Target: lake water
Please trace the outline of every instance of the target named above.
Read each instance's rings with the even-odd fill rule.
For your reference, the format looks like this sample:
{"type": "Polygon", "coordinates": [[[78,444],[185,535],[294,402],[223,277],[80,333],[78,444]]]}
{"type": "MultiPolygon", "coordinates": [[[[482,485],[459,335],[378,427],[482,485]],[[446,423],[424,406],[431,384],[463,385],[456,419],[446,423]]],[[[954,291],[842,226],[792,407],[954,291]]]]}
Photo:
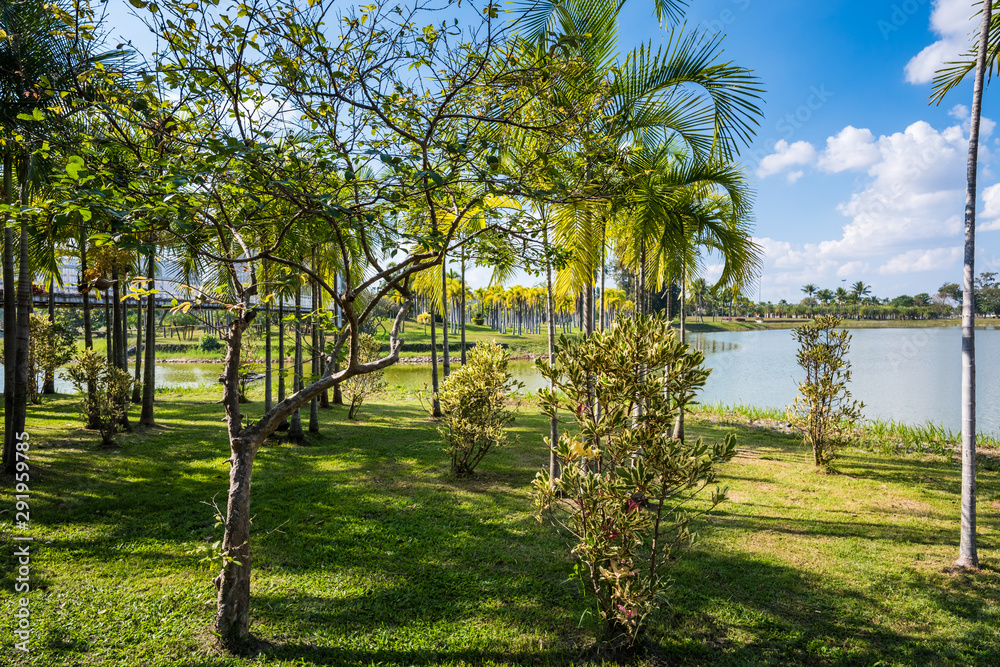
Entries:
{"type": "MultiPolygon", "coordinates": [[[[855,398],[865,403],[864,415],[868,418],[892,419],[911,424],[921,424],[928,420],[958,431],[961,425],[961,328],[950,327],[902,329],[853,329],[849,359],[852,365],[851,390],[855,398]]],[[[702,396],[702,401],[769,407],[783,407],[791,403],[797,393],[797,383],[804,376],[795,359],[797,346],[790,331],[698,334],[693,337],[694,344],[736,344],[735,348],[707,355],[707,363],[713,370],[702,396]]],[[[1000,331],[990,329],[976,331],[977,379],[977,426],[980,431],[1000,433],[1000,374],[994,364],[1000,355],[1000,331]]]]}
{"type": "MultiPolygon", "coordinates": [[[[961,331],[958,327],[902,329],[854,329],[849,356],[853,372],[851,388],[855,398],[866,403],[865,416],[919,424],[929,420],[956,431],[960,429],[960,349],[961,331]]],[[[789,330],[692,334],[689,341],[706,352],[708,366],[714,369],[701,396],[701,402],[781,408],[793,402],[802,373],[795,360],[796,344],[789,330]]],[[[1000,356],[1000,330],[977,330],[977,353],[978,429],[1000,434],[1000,374],[994,363],[1000,356]]],[[[215,385],[221,369],[219,364],[157,364],[157,387],[193,387],[215,385]]],[[[386,370],[388,384],[417,389],[430,384],[430,366],[398,365],[386,370]]],[[[512,361],[512,373],[530,392],[545,385],[531,361],[512,361]]],[[[72,392],[70,384],[60,377],[56,387],[58,392],[72,392]]]]}

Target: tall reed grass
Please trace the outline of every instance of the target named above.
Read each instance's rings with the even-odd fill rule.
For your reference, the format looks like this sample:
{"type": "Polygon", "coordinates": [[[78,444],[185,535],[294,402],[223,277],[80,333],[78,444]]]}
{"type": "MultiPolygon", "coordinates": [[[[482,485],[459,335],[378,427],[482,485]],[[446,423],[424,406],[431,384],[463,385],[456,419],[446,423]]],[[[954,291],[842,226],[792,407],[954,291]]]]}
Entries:
{"type": "MultiPolygon", "coordinates": [[[[928,421],[921,425],[913,425],[894,420],[875,419],[864,421],[856,430],[856,444],[859,449],[887,454],[936,454],[949,457],[961,450],[961,434],[938,424],[928,421]]],[[[719,403],[697,405],[691,411],[694,416],[712,418],[724,424],[765,426],[779,430],[787,430],[789,423],[786,409],[779,408],[750,406],[742,404],[731,406],[719,403]]],[[[977,436],[977,449],[1000,450],[1000,436],[981,432],[977,436]]],[[[986,461],[994,460],[987,456],[986,461]]]]}

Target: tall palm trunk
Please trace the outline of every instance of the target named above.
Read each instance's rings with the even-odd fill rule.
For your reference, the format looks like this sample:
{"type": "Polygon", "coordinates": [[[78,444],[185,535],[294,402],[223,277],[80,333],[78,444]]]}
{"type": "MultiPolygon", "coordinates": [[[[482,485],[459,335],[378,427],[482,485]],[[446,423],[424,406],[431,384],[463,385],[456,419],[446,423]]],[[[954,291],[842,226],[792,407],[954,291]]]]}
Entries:
{"type": "MultiPolygon", "coordinates": [[[[295,349],[293,375],[293,393],[298,392],[302,387],[302,362],[301,301],[301,286],[296,288],[294,308],[295,316],[295,349]]],[[[302,444],[305,440],[302,428],[301,410],[297,407],[290,420],[289,435],[289,441],[302,444]]]]}
{"type": "MultiPolygon", "coordinates": [[[[549,367],[555,366],[555,317],[554,290],[551,259],[546,257],[546,310],[548,330],[547,335],[549,367]]],[[[550,485],[554,489],[556,480],[560,473],[559,464],[555,449],[559,439],[558,416],[554,413],[550,418],[550,459],[549,463],[550,485]]],[[[548,226],[543,214],[543,246],[548,250],[548,226]]],[[[549,389],[552,393],[556,392],[554,378],[550,383],[549,389]]]]}
{"type": "MultiPolygon", "coordinates": [[[[325,329],[321,323],[325,320],[319,320],[318,329],[318,351],[319,361],[317,366],[318,370],[318,375],[324,375],[327,370],[327,361],[325,355],[326,344],[325,337],[325,329]]],[[[317,283],[314,307],[318,313],[323,311],[324,301],[323,290],[317,283]]],[[[326,409],[330,408],[330,396],[328,390],[324,390],[320,395],[319,400],[319,407],[326,409]]]]}
{"type": "MultiPolygon", "coordinates": [[[[85,349],[93,350],[93,337],[92,310],[90,300],[90,289],[82,290],[86,288],[79,284],[77,289],[81,291],[83,304],[84,336],[85,349]]],[[[96,389],[92,383],[88,381],[87,385],[88,399],[88,405],[92,407],[88,415],[87,424],[87,429],[97,429],[99,425],[99,416],[95,410],[96,404],[96,389]]],[[[80,246],[80,280],[85,282],[88,269],[87,251],[88,237],[87,228],[82,226],[79,240],[80,246]]]]}
{"type": "Polygon", "coordinates": [[[605,292],[606,279],[606,259],[605,255],[606,249],[605,227],[602,224],[601,256],[600,279],[600,330],[604,331],[607,327],[605,292]]]}
{"type": "MultiPolygon", "coordinates": [[[[335,383],[333,387],[333,404],[344,406],[342,389],[340,383],[335,383]]],[[[336,315],[336,325],[338,333],[342,327],[342,313],[338,304],[336,306],[337,310],[336,315]]],[[[334,276],[334,290],[339,294],[341,288],[339,274],[334,276]]],[[[334,366],[334,373],[340,372],[339,362],[336,355],[333,362],[334,366]]]]}
{"type": "MultiPolygon", "coordinates": [[[[13,229],[5,224],[4,229],[3,268],[4,299],[4,424],[3,466],[6,473],[15,472],[15,446],[17,442],[13,425],[13,411],[14,361],[16,357],[17,343],[16,333],[17,307],[14,271],[13,242],[13,229]]],[[[13,154],[9,143],[4,150],[3,164],[4,172],[3,179],[6,204],[13,204],[13,154]]]]}
{"type": "Polygon", "coordinates": [[[977,196],[977,176],[982,97],[992,6],[991,0],[984,0],[970,128],[965,217],[965,251],[963,297],[962,370],[962,478],[960,544],[956,566],[964,568],[978,568],[976,525],[976,430],[975,304],[974,268],[975,250],[975,211],[977,196]]]}
{"type": "Polygon", "coordinates": [[[102,296],[104,303],[106,352],[107,362],[110,365],[114,365],[114,357],[113,353],[114,349],[113,338],[110,297],[106,289],[102,296]]]}
{"type": "MultiPolygon", "coordinates": [[[[286,393],[285,362],[285,326],[284,295],[279,295],[278,308],[278,385],[277,400],[280,404],[285,399],[286,393]]],[[[284,430],[288,428],[288,422],[286,418],[279,427],[278,430],[284,430]]]]}
{"type": "MultiPolygon", "coordinates": [[[[679,306],[680,342],[686,344],[685,322],[686,318],[686,310],[685,306],[686,300],[686,269],[682,261],[681,274],[681,297],[679,306]]],[[[672,437],[675,439],[683,441],[684,437],[684,409],[679,409],[672,437]]]]}
{"type": "MultiPolygon", "coordinates": [[[[56,285],[55,276],[55,272],[50,278],[47,308],[48,320],[50,324],[54,324],[55,320],[55,289],[56,285]]],[[[54,375],[54,369],[46,368],[45,372],[42,390],[42,394],[50,395],[55,394],[54,375]]]]}
{"type": "Polygon", "coordinates": [[[265,259],[262,266],[263,276],[262,297],[265,297],[264,306],[265,352],[265,379],[264,412],[268,412],[272,407],[273,400],[272,381],[272,344],[270,310],[270,301],[266,298],[270,293],[271,287],[268,280],[268,263],[265,259]]]}
{"type": "MultiPolygon", "coordinates": [[[[154,413],[155,389],[155,362],[156,358],[155,349],[156,324],[155,315],[156,306],[155,299],[155,294],[149,294],[146,298],[146,312],[145,347],[144,351],[145,363],[142,386],[140,421],[140,426],[149,427],[155,426],[154,413]]],[[[146,276],[148,280],[146,284],[146,289],[155,290],[155,251],[150,253],[147,259],[146,276]]]]}
{"type": "Polygon", "coordinates": [[[142,378],[142,367],[144,347],[143,342],[143,306],[141,298],[136,300],[136,337],[134,373],[134,381],[132,401],[135,405],[141,403],[142,378]]]}
{"type": "Polygon", "coordinates": [[[447,276],[446,269],[446,257],[442,255],[441,273],[442,289],[441,297],[442,319],[442,351],[443,359],[442,366],[443,378],[447,379],[450,373],[449,345],[448,328],[449,323],[448,306],[447,276]]]}
{"type": "MultiPolygon", "coordinates": [[[[33,309],[32,294],[32,280],[29,257],[29,232],[27,219],[21,221],[20,230],[19,269],[17,290],[16,349],[14,360],[14,380],[12,389],[13,399],[11,429],[14,436],[23,433],[25,429],[29,382],[29,355],[30,315],[33,309]]],[[[25,207],[28,203],[28,195],[29,173],[32,167],[33,157],[23,157],[20,178],[21,202],[25,207]]],[[[6,464],[13,472],[15,456],[11,456],[6,464]]]]}
{"type": "Polygon", "coordinates": [[[112,296],[111,300],[112,320],[112,364],[118,368],[124,369],[122,362],[122,353],[121,349],[123,342],[121,331],[122,326],[119,277],[119,273],[117,268],[112,268],[112,296]]]}
{"type": "Polygon", "coordinates": [[[439,386],[439,382],[436,345],[436,313],[431,312],[430,322],[431,328],[431,349],[432,371],[432,416],[436,418],[441,417],[440,403],[438,398],[439,386]]]}
{"type": "Polygon", "coordinates": [[[461,328],[461,365],[465,365],[467,360],[466,345],[466,303],[465,256],[465,249],[463,245],[461,257],[461,265],[460,269],[461,275],[461,287],[460,306],[461,318],[460,322],[461,328]]]}
{"type": "MultiPolygon", "coordinates": [[[[318,377],[320,371],[319,366],[320,353],[319,352],[319,342],[317,321],[314,317],[310,328],[311,364],[311,374],[314,378],[318,377]]],[[[309,433],[319,433],[319,401],[318,396],[310,399],[310,414],[308,428],[309,433]]],[[[311,281],[311,301],[314,315],[318,312],[317,304],[318,298],[318,283],[311,281]]],[[[315,271],[315,249],[313,256],[314,260],[313,265],[315,271]]]]}

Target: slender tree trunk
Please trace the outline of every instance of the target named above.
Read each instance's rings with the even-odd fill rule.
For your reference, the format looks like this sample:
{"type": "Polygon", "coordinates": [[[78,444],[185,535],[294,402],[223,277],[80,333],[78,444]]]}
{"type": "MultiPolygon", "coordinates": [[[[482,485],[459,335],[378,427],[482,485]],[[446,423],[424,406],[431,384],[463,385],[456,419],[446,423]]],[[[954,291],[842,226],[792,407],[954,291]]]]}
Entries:
{"type": "MultiPolygon", "coordinates": [[[[146,321],[145,338],[146,342],[144,351],[145,361],[142,388],[140,420],[140,426],[147,427],[155,426],[154,413],[155,391],[155,370],[156,352],[155,348],[156,332],[156,309],[155,294],[149,294],[146,298],[146,321]]],[[[151,251],[147,258],[146,289],[155,290],[155,251],[151,251]]]]}
{"type": "Polygon", "coordinates": [[[112,362],[114,366],[120,369],[124,369],[121,359],[122,358],[121,349],[123,341],[121,334],[122,321],[121,320],[121,311],[119,273],[117,268],[112,268],[112,296],[111,300],[112,320],[112,362]]]}
{"type": "MultiPolygon", "coordinates": [[[[546,311],[548,328],[547,335],[549,367],[555,366],[555,318],[554,289],[551,260],[546,257],[546,311]]],[[[549,469],[550,475],[550,486],[554,488],[556,480],[560,474],[559,462],[555,452],[559,437],[558,417],[554,413],[550,419],[550,431],[549,435],[550,453],[549,469]]],[[[542,226],[544,247],[548,249],[548,224],[543,212],[542,226]]],[[[556,390],[554,380],[550,380],[549,388],[554,394],[556,390]]]]}
{"type": "MultiPolygon", "coordinates": [[[[335,383],[333,387],[333,401],[334,405],[344,405],[342,389],[340,383],[335,383]]],[[[342,327],[342,312],[338,304],[336,306],[337,310],[336,319],[336,324],[338,333],[342,327]]],[[[340,281],[339,274],[334,276],[334,288],[340,295],[340,281]]],[[[339,362],[335,356],[333,363],[335,373],[340,371],[339,362]]]]}
{"type": "Polygon", "coordinates": [[[142,381],[143,377],[142,373],[143,349],[143,332],[142,319],[143,311],[141,298],[136,300],[136,355],[134,367],[134,384],[132,398],[133,404],[140,404],[141,400],[142,386],[142,381]]]}
{"type": "MultiPolygon", "coordinates": [[[[643,240],[640,250],[640,263],[637,282],[636,306],[637,314],[642,315],[650,314],[647,306],[646,291],[646,255],[645,244],[643,240]]],[[[669,317],[669,309],[668,311],[668,319],[669,317]]]]}
{"type": "MultiPolygon", "coordinates": [[[[19,269],[17,288],[16,347],[14,362],[13,402],[11,427],[13,435],[21,434],[25,429],[30,376],[29,360],[30,316],[33,309],[32,292],[32,277],[29,258],[29,233],[27,220],[22,220],[20,228],[19,269]]],[[[26,157],[22,159],[21,190],[21,203],[26,206],[28,202],[28,188],[31,159],[26,157]]],[[[16,457],[12,455],[6,465],[13,471],[16,457]]]]}
{"type": "MultiPolygon", "coordinates": [[[[48,298],[48,320],[50,324],[54,324],[55,320],[55,288],[56,286],[55,273],[50,278],[48,298]]],[[[55,394],[54,377],[55,373],[55,369],[46,369],[43,384],[42,393],[46,395],[55,394]]]]}
{"type": "MultiPolygon", "coordinates": [[[[681,297],[679,307],[680,341],[682,344],[686,344],[685,328],[686,310],[685,306],[686,302],[686,267],[682,265],[681,272],[681,297]]],[[[679,409],[672,436],[675,439],[684,441],[684,409],[679,409]]]]}
{"type": "MultiPolygon", "coordinates": [[[[264,413],[268,412],[272,407],[273,400],[272,375],[272,343],[270,309],[270,301],[266,300],[264,304],[265,352],[265,380],[264,413]]],[[[269,282],[268,270],[269,266],[267,261],[263,260],[262,270],[263,272],[263,284],[260,289],[261,298],[265,298],[271,293],[271,286],[269,282]]]]}
{"type": "Polygon", "coordinates": [[[450,373],[449,340],[448,326],[449,324],[447,279],[446,266],[447,264],[446,257],[442,255],[441,273],[442,287],[441,299],[442,313],[442,353],[443,357],[442,366],[443,378],[447,379],[450,373]]]}
{"type": "Polygon", "coordinates": [[[439,384],[438,369],[436,351],[436,314],[430,311],[427,312],[431,312],[430,322],[431,330],[431,349],[432,371],[432,416],[436,418],[441,417],[440,403],[438,398],[439,384]]]}
{"type": "MultiPolygon", "coordinates": [[[[302,387],[302,366],[303,362],[302,353],[301,308],[301,287],[297,287],[295,295],[295,348],[293,378],[293,393],[298,392],[302,387]]],[[[290,420],[289,441],[296,443],[303,443],[305,439],[302,428],[301,410],[297,407],[290,420]]]]}
{"type": "Polygon", "coordinates": [[[962,478],[960,544],[956,566],[971,569],[978,568],[976,525],[976,415],[975,306],[974,268],[975,250],[975,210],[977,198],[977,174],[982,95],[992,9],[992,0],[984,0],[971,117],[965,216],[965,252],[962,321],[962,478]]]}
{"type": "MultiPolygon", "coordinates": [[[[17,442],[13,425],[15,370],[14,360],[17,356],[17,339],[16,335],[17,307],[13,249],[13,229],[5,224],[4,229],[3,268],[4,298],[4,423],[3,470],[9,474],[15,472],[16,464],[15,446],[17,442]]],[[[13,204],[13,154],[9,144],[4,148],[3,165],[4,170],[3,179],[6,205],[13,204]]],[[[6,224],[8,215],[3,218],[6,224]]]]}
{"type": "Polygon", "coordinates": [[[460,299],[461,305],[461,365],[463,366],[467,363],[466,342],[466,295],[465,266],[465,249],[463,245],[461,257],[461,265],[460,269],[461,275],[461,295],[460,299]]]}
{"type": "Polygon", "coordinates": [[[606,256],[605,258],[606,247],[605,232],[602,224],[601,258],[600,277],[600,330],[604,331],[607,327],[605,290],[606,282],[606,256]]]}
{"type": "MultiPolygon", "coordinates": [[[[84,225],[81,229],[79,241],[80,245],[80,283],[77,290],[81,292],[83,306],[84,334],[85,349],[93,350],[93,337],[92,310],[90,300],[90,288],[83,292],[87,280],[86,276],[88,271],[87,248],[89,233],[84,225]]],[[[99,417],[93,406],[96,405],[95,387],[92,382],[87,381],[88,403],[92,408],[88,415],[87,424],[87,429],[97,429],[99,425],[99,417]]]]}
{"type": "MultiPolygon", "coordinates": [[[[285,326],[284,295],[279,295],[278,308],[278,389],[277,401],[280,403],[285,399],[286,393],[285,362],[285,326]]],[[[285,430],[289,427],[287,418],[279,425],[278,430],[285,430]]]]}
{"type": "Polygon", "coordinates": [[[107,363],[114,366],[114,352],[112,323],[110,297],[106,289],[102,296],[104,300],[105,322],[105,335],[107,363]]]}
{"type": "Polygon", "coordinates": [[[238,650],[249,638],[251,562],[250,543],[250,497],[253,463],[261,442],[243,436],[238,389],[242,334],[249,322],[239,316],[230,324],[227,336],[227,352],[225,360],[223,399],[226,409],[231,452],[230,465],[230,482],[222,548],[228,558],[222,570],[214,580],[218,592],[215,628],[223,645],[230,650],[238,650]]]}
{"type": "MultiPolygon", "coordinates": [[[[317,320],[313,319],[310,329],[311,363],[311,373],[314,378],[318,377],[319,373],[319,340],[318,335],[317,320]]],[[[319,433],[319,402],[318,397],[313,397],[310,402],[310,414],[308,428],[309,433],[319,433]]],[[[311,298],[313,313],[318,313],[317,303],[318,299],[318,283],[311,281],[311,298]]],[[[313,266],[315,271],[315,248],[313,254],[313,266]]]]}
{"type": "MultiPolygon", "coordinates": [[[[325,374],[327,369],[327,363],[325,355],[326,344],[325,337],[325,329],[320,322],[318,325],[318,353],[319,361],[317,366],[319,375],[325,374]]],[[[323,311],[324,299],[323,290],[317,283],[316,292],[316,299],[314,303],[314,307],[318,313],[323,311]]],[[[330,408],[330,392],[324,389],[319,398],[319,407],[326,409],[330,408]]]]}

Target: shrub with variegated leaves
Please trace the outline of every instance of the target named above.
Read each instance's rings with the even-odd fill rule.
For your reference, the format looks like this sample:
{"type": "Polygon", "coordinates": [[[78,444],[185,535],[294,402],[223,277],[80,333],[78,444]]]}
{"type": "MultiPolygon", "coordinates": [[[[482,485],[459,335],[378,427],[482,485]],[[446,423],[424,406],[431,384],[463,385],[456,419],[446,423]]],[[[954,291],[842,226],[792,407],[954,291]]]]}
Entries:
{"type": "Polygon", "coordinates": [[[461,367],[446,379],[439,394],[443,419],[438,429],[447,444],[451,459],[451,472],[457,476],[470,476],[478,464],[488,452],[507,443],[508,439],[506,430],[516,417],[516,411],[508,405],[513,393],[522,385],[510,376],[508,352],[496,344],[476,344],[469,354],[467,364],[461,367]]]}
{"type": "Polygon", "coordinates": [[[563,471],[557,479],[550,479],[548,469],[538,474],[533,486],[540,519],[547,516],[568,535],[573,555],[579,560],[586,591],[594,596],[609,639],[617,645],[633,645],[642,634],[649,615],[666,602],[668,574],[682,551],[696,539],[689,523],[699,514],[709,510],[724,499],[725,489],[716,489],[695,510],[690,500],[715,482],[715,466],[735,456],[735,437],[731,435],[717,443],[678,440],[671,437],[677,413],[692,404],[711,371],[703,367],[704,354],[678,342],[663,319],[648,317],[620,318],[612,328],[576,340],[563,336],[557,346],[555,366],[539,361],[538,368],[557,390],[541,390],[542,409],[551,417],[558,412],[575,420],[575,428],[564,428],[557,443],[545,442],[554,449],[563,471]]]}

